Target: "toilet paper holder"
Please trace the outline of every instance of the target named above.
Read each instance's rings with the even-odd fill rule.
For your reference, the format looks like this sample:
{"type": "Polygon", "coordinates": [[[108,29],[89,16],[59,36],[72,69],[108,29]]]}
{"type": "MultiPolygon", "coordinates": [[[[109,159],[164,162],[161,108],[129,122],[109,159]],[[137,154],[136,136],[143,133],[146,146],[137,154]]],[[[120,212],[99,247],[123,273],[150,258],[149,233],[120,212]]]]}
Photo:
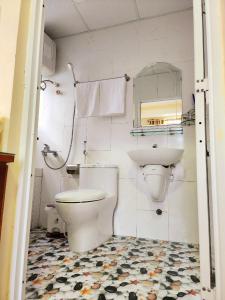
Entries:
{"type": "Polygon", "coordinates": [[[68,174],[75,175],[79,175],[80,171],[80,164],[76,164],[74,165],[67,165],[66,167],[66,171],[68,174]]]}

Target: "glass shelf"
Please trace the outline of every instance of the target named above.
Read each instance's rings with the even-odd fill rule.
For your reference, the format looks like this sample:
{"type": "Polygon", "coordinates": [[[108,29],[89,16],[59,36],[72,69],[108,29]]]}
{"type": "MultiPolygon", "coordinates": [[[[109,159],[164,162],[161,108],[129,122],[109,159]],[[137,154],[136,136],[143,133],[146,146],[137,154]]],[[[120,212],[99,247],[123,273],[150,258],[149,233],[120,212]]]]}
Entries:
{"type": "Polygon", "coordinates": [[[170,125],[145,127],[133,128],[130,132],[131,135],[134,136],[144,136],[157,135],[161,135],[165,134],[168,135],[183,134],[183,127],[190,126],[194,126],[195,124],[195,119],[193,118],[186,118],[188,119],[183,119],[182,123],[179,125],[170,125]]]}
{"type": "Polygon", "coordinates": [[[183,126],[178,126],[174,125],[176,126],[159,126],[149,127],[135,128],[130,131],[130,134],[133,136],[145,136],[165,134],[167,135],[182,134],[183,134],[183,126]]]}

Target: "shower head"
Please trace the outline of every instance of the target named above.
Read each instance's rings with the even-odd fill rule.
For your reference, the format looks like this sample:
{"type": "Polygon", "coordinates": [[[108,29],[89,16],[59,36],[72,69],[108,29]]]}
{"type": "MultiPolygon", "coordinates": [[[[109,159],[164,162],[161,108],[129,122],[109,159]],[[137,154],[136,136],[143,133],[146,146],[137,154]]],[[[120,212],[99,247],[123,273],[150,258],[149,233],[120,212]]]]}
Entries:
{"type": "Polygon", "coordinates": [[[69,62],[67,65],[70,70],[74,69],[73,68],[73,64],[69,62]]]}
{"type": "Polygon", "coordinates": [[[74,81],[74,85],[76,85],[77,82],[76,79],[75,75],[74,70],[73,64],[69,62],[67,65],[68,69],[71,70],[74,81]]]}

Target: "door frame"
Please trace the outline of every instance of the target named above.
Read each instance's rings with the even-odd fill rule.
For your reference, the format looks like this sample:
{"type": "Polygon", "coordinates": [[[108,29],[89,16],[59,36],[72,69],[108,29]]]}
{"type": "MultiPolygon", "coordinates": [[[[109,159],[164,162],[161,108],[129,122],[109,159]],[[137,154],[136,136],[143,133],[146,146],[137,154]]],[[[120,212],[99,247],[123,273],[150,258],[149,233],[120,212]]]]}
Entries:
{"type": "Polygon", "coordinates": [[[17,197],[17,203],[15,219],[12,254],[10,275],[9,292],[9,300],[18,300],[25,299],[24,295],[25,291],[25,281],[27,258],[27,253],[29,238],[30,223],[32,203],[33,193],[34,171],[34,153],[36,144],[38,120],[40,85],[40,71],[43,46],[43,42],[44,24],[43,19],[44,5],[43,0],[32,0],[31,5],[27,50],[27,54],[25,68],[24,104],[23,108],[22,117],[21,132],[23,132],[22,139],[20,142],[20,153],[21,159],[24,163],[19,178],[17,197]]]}
{"type": "Polygon", "coordinates": [[[195,123],[196,133],[196,156],[197,178],[197,188],[198,208],[199,240],[200,250],[199,248],[200,262],[200,269],[201,291],[202,296],[207,300],[212,299],[211,284],[211,267],[210,238],[209,204],[208,176],[207,163],[207,150],[206,145],[207,141],[206,132],[206,93],[208,89],[208,78],[206,78],[205,61],[204,45],[203,10],[203,0],[194,0],[193,4],[194,30],[194,43],[195,65],[195,109],[196,119],[195,123]]]}
{"type": "Polygon", "coordinates": [[[216,283],[215,294],[215,300],[221,300],[225,299],[225,259],[224,255],[225,251],[225,220],[224,216],[225,208],[225,200],[224,202],[225,188],[224,178],[225,170],[225,161],[224,157],[225,149],[225,126],[224,122],[225,116],[225,40],[224,36],[225,24],[225,14],[223,0],[205,0],[206,20],[206,25],[208,61],[209,95],[209,130],[210,142],[211,174],[212,196],[212,208],[214,232],[215,270],[216,283]]]}
{"type": "MultiPolygon", "coordinates": [[[[225,127],[224,123],[225,115],[225,41],[223,38],[223,31],[222,22],[225,22],[225,14],[222,8],[222,0],[204,0],[204,11],[206,22],[208,79],[203,72],[203,63],[201,53],[203,50],[203,42],[200,38],[201,34],[195,34],[195,45],[196,105],[196,131],[197,153],[198,177],[198,194],[199,216],[200,251],[201,281],[202,295],[205,300],[221,300],[225,299],[225,289],[224,285],[225,279],[225,259],[223,254],[225,253],[225,220],[224,216],[225,208],[225,203],[224,199],[225,191],[224,177],[225,163],[224,155],[225,151],[225,127]],[[206,136],[205,127],[205,103],[206,92],[209,104],[209,130],[210,148],[209,150],[211,175],[210,173],[211,190],[212,212],[211,216],[213,220],[213,236],[211,240],[214,246],[216,287],[212,289],[209,271],[211,267],[210,256],[209,208],[208,204],[206,150],[205,140],[206,136]]],[[[194,0],[194,18],[195,30],[200,31],[203,26],[200,24],[202,19],[202,4],[203,0],[194,0]]]]}
{"type": "MultiPolygon", "coordinates": [[[[30,225],[30,221],[33,191],[34,165],[33,160],[37,134],[37,126],[39,101],[40,63],[42,55],[43,27],[43,0],[33,0],[31,17],[26,67],[25,94],[24,99],[23,124],[24,134],[21,149],[25,163],[21,173],[17,199],[16,217],[14,231],[14,243],[12,257],[10,284],[10,300],[19,300],[23,299],[27,258],[27,253],[30,225]]],[[[215,243],[216,271],[217,281],[215,297],[213,292],[204,295],[205,300],[221,300],[225,299],[225,290],[223,286],[225,281],[225,258],[223,254],[225,251],[225,237],[222,236],[225,231],[225,219],[223,215],[225,211],[224,197],[225,193],[225,183],[222,187],[218,177],[222,174],[223,169],[220,163],[222,157],[222,153],[217,151],[220,146],[217,135],[224,118],[220,115],[214,115],[219,108],[224,109],[223,105],[212,101],[212,105],[209,112],[211,121],[210,133],[211,151],[212,186],[213,194],[213,204],[215,243]]],[[[221,4],[221,0],[205,0],[207,13],[208,58],[209,72],[209,96],[211,100],[219,98],[223,100],[224,94],[223,89],[218,89],[218,84],[214,84],[217,79],[222,86],[220,75],[215,69],[221,69],[221,61],[222,55],[220,45],[222,34],[218,13],[221,4]],[[215,40],[218,47],[213,47],[215,40]]],[[[193,5],[194,13],[196,13],[196,3],[200,0],[194,0],[193,5]]],[[[223,145],[225,150],[225,140],[223,145]]],[[[208,271],[208,262],[206,267],[208,271]]]]}

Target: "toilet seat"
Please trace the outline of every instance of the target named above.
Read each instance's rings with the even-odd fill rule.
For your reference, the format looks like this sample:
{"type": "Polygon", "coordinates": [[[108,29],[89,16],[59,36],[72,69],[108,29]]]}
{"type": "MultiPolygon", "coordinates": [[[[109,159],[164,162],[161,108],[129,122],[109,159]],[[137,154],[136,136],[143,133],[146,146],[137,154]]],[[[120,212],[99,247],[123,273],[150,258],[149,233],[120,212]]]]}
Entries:
{"type": "Polygon", "coordinates": [[[79,189],[77,190],[72,190],[60,193],[55,196],[55,201],[58,203],[83,203],[99,201],[105,199],[106,195],[106,193],[100,190],[90,189],[79,189]]]}

